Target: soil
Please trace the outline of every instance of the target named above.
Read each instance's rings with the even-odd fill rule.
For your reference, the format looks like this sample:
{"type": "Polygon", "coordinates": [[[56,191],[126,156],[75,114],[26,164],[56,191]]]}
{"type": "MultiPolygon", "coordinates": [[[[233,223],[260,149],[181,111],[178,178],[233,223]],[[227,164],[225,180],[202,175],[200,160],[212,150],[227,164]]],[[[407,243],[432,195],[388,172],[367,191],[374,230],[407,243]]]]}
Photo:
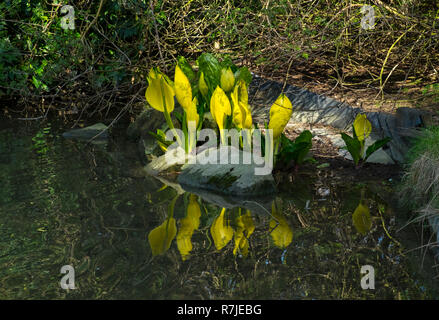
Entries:
{"type": "MultiPolygon", "coordinates": [[[[433,118],[433,124],[439,125],[439,102],[437,96],[423,93],[426,84],[419,84],[411,79],[389,82],[383,96],[378,87],[372,86],[361,86],[361,87],[342,85],[335,79],[328,77],[326,73],[321,70],[321,66],[306,65],[297,66],[295,70],[291,70],[287,82],[288,84],[304,88],[313,92],[324,95],[345,103],[353,107],[358,107],[366,111],[394,113],[398,107],[406,107],[422,109],[431,113],[433,118]]],[[[284,83],[285,79],[285,72],[272,72],[268,74],[264,71],[263,77],[277,82],[284,83]]],[[[359,80],[369,80],[366,76],[364,79],[355,79],[355,82],[362,82],[359,80]]]]}
{"type": "MultiPolygon", "coordinates": [[[[333,144],[330,139],[324,136],[313,137],[312,146],[310,152],[317,163],[311,164],[304,164],[299,168],[283,168],[273,173],[277,183],[294,180],[294,176],[301,172],[315,172],[317,169],[319,175],[328,176],[343,183],[371,182],[396,182],[401,179],[403,172],[403,168],[399,165],[389,165],[370,163],[365,163],[357,167],[352,161],[345,158],[338,153],[338,147],[333,144]]],[[[302,124],[296,129],[290,126],[285,129],[285,135],[292,141],[303,131],[302,124]]],[[[313,125],[313,128],[328,128],[321,125],[313,125]]]]}

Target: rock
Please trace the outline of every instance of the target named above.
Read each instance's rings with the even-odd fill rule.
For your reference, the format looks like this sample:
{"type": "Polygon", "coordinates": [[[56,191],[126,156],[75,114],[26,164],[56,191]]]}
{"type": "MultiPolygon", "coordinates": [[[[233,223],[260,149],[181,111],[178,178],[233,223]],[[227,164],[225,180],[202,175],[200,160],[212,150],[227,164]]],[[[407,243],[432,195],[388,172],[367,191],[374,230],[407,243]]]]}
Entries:
{"type": "Polygon", "coordinates": [[[127,136],[129,139],[136,140],[143,136],[146,136],[147,132],[151,131],[155,132],[157,128],[161,128],[165,121],[163,114],[154,109],[150,108],[142,112],[136,119],[133,123],[131,123],[127,129],[127,136]]]}
{"type": "MultiPolygon", "coordinates": [[[[374,129],[369,139],[373,142],[388,136],[392,139],[386,146],[368,159],[369,162],[388,163],[401,163],[405,161],[405,156],[411,145],[411,137],[417,134],[416,129],[431,123],[431,115],[423,111],[404,107],[398,108],[395,115],[379,112],[365,112],[374,129]]],[[[305,89],[286,84],[284,92],[292,102],[293,110],[290,122],[314,124],[320,124],[349,132],[357,114],[363,111],[331,98],[311,92],[305,89]]],[[[268,121],[269,108],[282,91],[283,85],[254,75],[253,80],[249,87],[249,98],[253,107],[254,119],[262,123],[268,121]]]]}
{"type": "Polygon", "coordinates": [[[275,194],[271,194],[266,196],[249,197],[243,196],[238,196],[220,194],[201,189],[194,188],[190,186],[185,185],[184,188],[185,191],[195,194],[203,199],[203,200],[221,208],[231,209],[236,208],[241,208],[250,210],[253,214],[271,214],[271,204],[275,198],[275,194]]]}
{"type": "Polygon", "coordinates": [[[192,163],[185,164],[182,168],[182,173],[178,176],[178,181],[184,188],[201,189],[228,195],[241,196],[257,196],[274,194],[276,191],[274,180],[271,174],[271,169],[263,175],[257,175],[258,171],[263,165],[258,165],[255,163],[263,163],[263,159],[253,155],[253,159],[250,164],[244,164],[242,160],[246,156],[252,157],[250,154],[230,146],[223,146],[220,148],[211,148],[197,155],[195,159],[196,163],[192,163]],[[204,160],[208,159],[208,163],[204,164],[204,160]]]}
{"type": "Polygon", "coordinates": [[[172,173],[178,171],[181,167],[183,165],[189,161],[194,156],[186,154],[182,149],[178,148],[168,152],[158,157],[153,158],[151,162],[148,163],[145,167],[146,172],[151,175],[156,176],[160,174],[168,173],[172,173]]]}
{"type": "Polygon", "coordinates": [[[104,124],[98,123],[91,126],[86,127],[78,129],[74,129],[66,132],[61,135],[67,139],[72,139],[84,141],[88,141],[92,139],[92,143],[106,143],[109,136],[108,131],[108,127],[104,124]]]}

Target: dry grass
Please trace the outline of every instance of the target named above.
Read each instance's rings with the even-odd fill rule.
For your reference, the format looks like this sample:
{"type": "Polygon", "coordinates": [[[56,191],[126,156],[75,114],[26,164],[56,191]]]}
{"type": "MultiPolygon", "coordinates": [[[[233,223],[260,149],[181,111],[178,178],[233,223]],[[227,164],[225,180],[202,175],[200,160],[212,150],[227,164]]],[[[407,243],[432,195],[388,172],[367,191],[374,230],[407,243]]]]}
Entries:
{"type": "Polygon", "coordinates": [[[416,141],[411,151],[410,158],[411,163],[403,179],[403,186],[400,195],[401,203],[418,214],[410,223],[416,222],[428,223],[434,231],[427,240],[427,246],[433,249],[437,252],[439,245],[439,154],[438,150],[439,146],[439,127],[433,127],[425,130],[423,135],[416,141]]]}

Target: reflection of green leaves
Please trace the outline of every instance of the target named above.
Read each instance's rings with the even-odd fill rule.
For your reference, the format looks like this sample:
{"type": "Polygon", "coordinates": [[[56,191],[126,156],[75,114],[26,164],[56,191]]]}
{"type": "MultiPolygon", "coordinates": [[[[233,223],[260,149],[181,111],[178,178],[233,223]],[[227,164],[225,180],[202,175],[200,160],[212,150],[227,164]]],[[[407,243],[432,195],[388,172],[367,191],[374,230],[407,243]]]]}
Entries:
{"type": "Polygon", "coordinates": [[[42,154],[46,154],[49,149],[48,143],[47,142],[47,138],[51,136],[50,133],[51,128],[50,127],[50,126],[42,129],[36,133],[36,135],[32,138],[33,144],[34,142],[33,147],[36,151],[37,153],[42,154]]]}
{"type": "Polygon", "coordinates": [[[368,207],[366,206],[361,202],[360,203],[352,215],[353,223],[357,231],[363,235],[365,235],[371,228],[372,223],[371,220],[370,212],[368,207]]]}

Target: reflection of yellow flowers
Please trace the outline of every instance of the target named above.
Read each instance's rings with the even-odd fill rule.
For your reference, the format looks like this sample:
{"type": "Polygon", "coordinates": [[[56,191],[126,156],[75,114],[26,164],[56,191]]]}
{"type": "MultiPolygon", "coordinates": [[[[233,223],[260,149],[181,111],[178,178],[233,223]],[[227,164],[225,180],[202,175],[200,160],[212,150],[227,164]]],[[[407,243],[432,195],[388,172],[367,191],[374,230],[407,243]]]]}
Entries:
{"type": "Polygon", "coordinates": [[[200,207],[197,201],[197,197],[191,194],[189,198],[189,203],[187,209],[187,213],[186,217],[180,220],[180,228],[176,239],[178,248],[182,257],[183,262],[187,259],[189,254],[192,249],[192,242],[191,240],[194,230],[198,229],[200,221],[201,212],[200,207]]]}
{"type": "Polygon", "coordinates": [[[251,234],[254,232],[255,228],[251,214],[248,209],[245,215],[241,215],[237,218],[236,225],[236,230],[234,236],[235,242],[235,246],[233,252],[234,255],[237,255],[238,249],[245,258],[248,254],[249,245],[248,240],[251,234]]]}
{"type": "Polygon", "coordinates": [[[204,77],[204,73],[202,71],[201,74],[199,78],[199,89],[202,95],[206,98],[206,97],[208,93],[208,87],[205,81],[204,77]]]}
{"type": "Polygon", "coordinates": [[[372,126],[370,122],[365,114],[358,114],[354,122],[354,127],[355,133],[359,141],[362,141],[366,139],[370,134],[372,130],[372,126]]]}
{"type": "Polygon", "coordinates": [[[366,206],[361,202],[360,203],[352,215],[353,223],[357,231],[363,235],[364,235],[370,230],[372,225],[370,213],[369,208],[366,206]]]}
{"type": "Polygon", "coordinates": [[[225,219],[225,213],[226,209],[223,208],[220,214],[214,221],[211,226],[211,234],[215,244],[217,250],[220,250],[226,246],[230,242],[232,238],[234,233],[232,228],[225,219]]]}
{"type": "Polygon", "coordinates": [[[220,131],[221,141],[225,144],[223,131],[224,127],[224,123],[226,116],[231,115],[231,107],[230,102],[224,91],[218,86],[214,91],[211,98],[210,107],[211,112],[212,116],[217,124],[220,131]]]}
{"type": "Polygon", "coordinates": [[[273,218],[269,224],[269,231],[275,245],[278,247],[283,249],[289,246],[292,241],[293,237],[293,232],[286,219],[284,215],[279,211],[276,208],[274,201],[273,200],[272,209],[272,214],[273,218]]]}
{"type": "Polygon", "coordinates": [[[289,99],[285,94],[281,94],[270,108],[270,119],[268,128],[273,130],[273,140],[276,140],[281,134],[291,117],[292,113],[292,105],[289,99]]]}
{"type": "Polygon", "coordinates": [[[148,78],[148,87],[145,94],[146,99],[150,106],[159,111],[164,113],[164,106],[169,114],[174,110],[174,90],[172,84],[161,72],[154,68],[152,68],[149,73],[148,78]]]}
{"type": "Polygon", "coordinates": [[[233,73],[230,67],[226,69],[224,67],[221,71],[220,81],[221,87],[225,92],[228,92],[232,90],[235,82],[235,78],[233,73]]]}
{"type": "Polygon", "coordinates": [[[148,236],[149,243],[152,251],[153,256],[159,255],[164,253],[169,249],[172,241],[175,238],[177,231],[175,218],[169,217],[171,218],[166,219],[162,224],[151,231],[148,236]]]}
{"type": "Polygon", "coordinates": [[[175,93],[177,100],[184,110],[188,113],[188,109],[192,107],[192,92],[191,85],[187,77],[180,68],[178,63],[175,68],[175,75],[174,79],[175,93]]]}

